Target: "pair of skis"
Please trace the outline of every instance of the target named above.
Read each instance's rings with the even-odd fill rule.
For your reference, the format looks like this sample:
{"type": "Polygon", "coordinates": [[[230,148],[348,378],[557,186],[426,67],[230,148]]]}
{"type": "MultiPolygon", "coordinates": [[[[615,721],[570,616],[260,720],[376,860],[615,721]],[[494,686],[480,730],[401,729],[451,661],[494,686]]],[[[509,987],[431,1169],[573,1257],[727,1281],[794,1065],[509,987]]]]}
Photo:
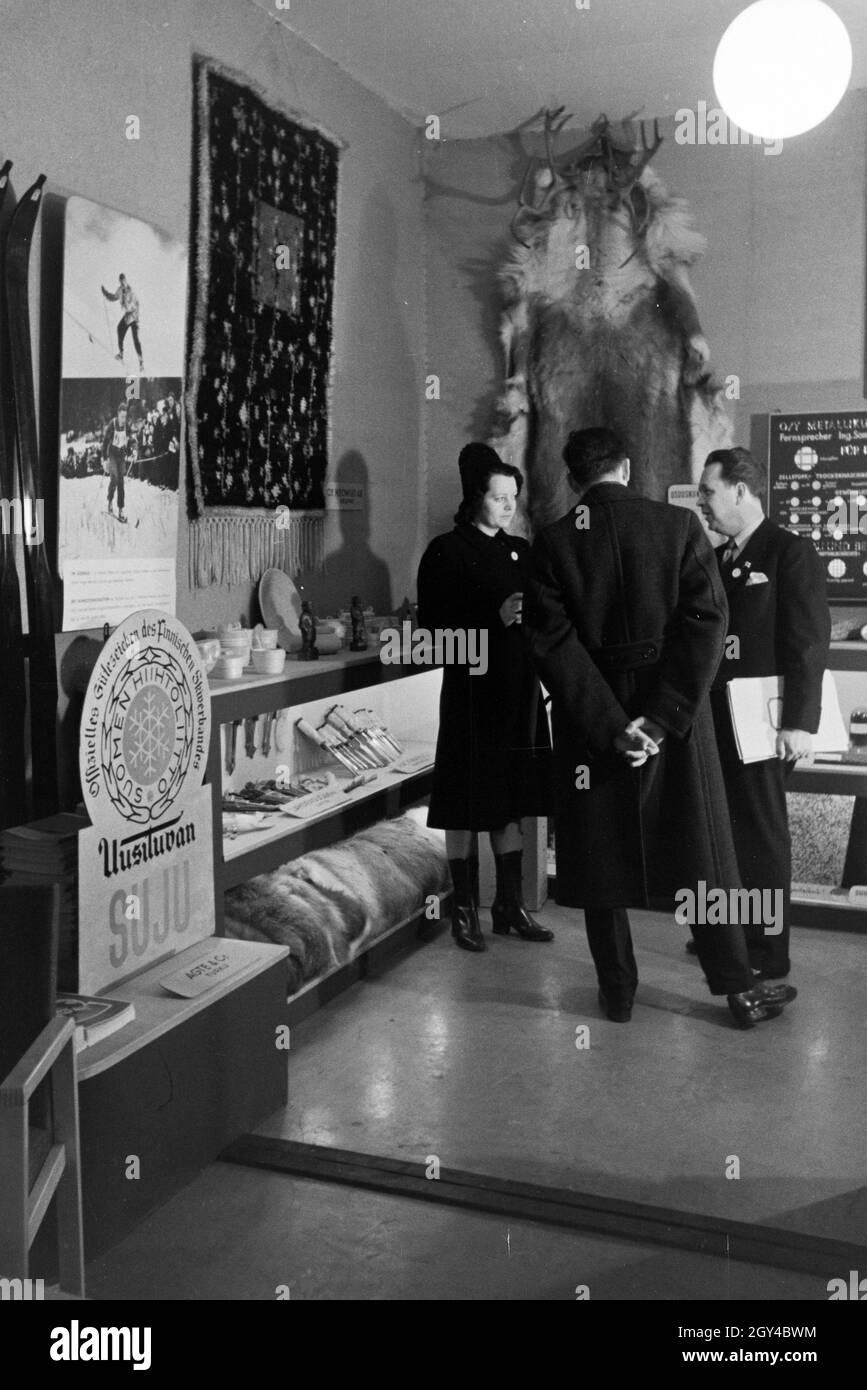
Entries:
{"type": "Polygon", "coordinates": [[[57,685],[55,646],[55,586],[44,537],[25,534],[37,513],[37,503],[44,505],[46,479],[40,462],[30,329],[29,280],[30,253],[46,176],[41,175],[8,215],[10,160],[0,169],[0,255],[3,259],[0,280],[0,498],[5,504],[0,539],[0,820],[4,826],[27,820],[25,731],[29,674],[32,813],[36,819],[57,811],[58,789],[56,735],[57,685]],[[13,517],[21,518],[29,635],[24,645],[13,517]]]}

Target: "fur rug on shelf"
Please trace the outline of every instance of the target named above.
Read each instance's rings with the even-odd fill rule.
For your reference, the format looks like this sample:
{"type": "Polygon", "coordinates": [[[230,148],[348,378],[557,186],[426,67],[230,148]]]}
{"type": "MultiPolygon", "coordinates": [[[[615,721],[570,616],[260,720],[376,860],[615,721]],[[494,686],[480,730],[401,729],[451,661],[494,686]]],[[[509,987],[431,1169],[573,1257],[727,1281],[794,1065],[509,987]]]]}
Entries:
{"type": "Polygon", "coordinates": [[[426,829],[426,809],[379,823],[340,843],[303,856],[225,893],[225,929],[228,936],[289,946],[290,952],[287,962],[289,998],[311,982],[355,958],[385,932],[423,907],[428,896],[446,891],[450,886],[443,833],[426,829]]]}

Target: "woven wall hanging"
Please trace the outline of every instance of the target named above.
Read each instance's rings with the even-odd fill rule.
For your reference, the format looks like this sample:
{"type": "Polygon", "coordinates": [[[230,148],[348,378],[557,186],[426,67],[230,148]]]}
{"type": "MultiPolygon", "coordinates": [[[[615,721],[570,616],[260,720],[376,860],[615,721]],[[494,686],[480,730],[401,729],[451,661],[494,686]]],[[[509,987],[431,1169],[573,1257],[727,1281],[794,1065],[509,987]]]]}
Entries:
{"type": "Polygon", "coordinates": [[[327,464],[339,142],[297,115],[279,111],[211,59],[194,59],[194,156],[188,377],[185,397],[189,464],[190,580],[194,586],[256,582],[267,567],[278,566],[289,571],[322,565],[324,542],[324,482],[327,464]]]}

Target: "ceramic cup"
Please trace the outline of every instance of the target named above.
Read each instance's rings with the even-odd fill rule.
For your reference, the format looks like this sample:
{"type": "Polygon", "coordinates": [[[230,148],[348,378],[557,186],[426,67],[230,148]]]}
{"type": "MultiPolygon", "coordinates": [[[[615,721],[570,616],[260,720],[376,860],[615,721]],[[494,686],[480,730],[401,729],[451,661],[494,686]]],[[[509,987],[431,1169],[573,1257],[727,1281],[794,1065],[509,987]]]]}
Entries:
{"type": "Polygon", "coordinates": [[[221,645],[219,641],[215,639],[208,639],[195,643],[207,672],[211,671],[220,655],[221,645]]]}
{"type": "Polygon", "coordinates": [[[279,629],[275,628],[266,628],[258,625],[253,631],[252,638],[252,650],[276,650],[278,643],[279,629]]]}
{"type": "Polygon", "coordinates": [[[217,678],[226,679],[240,679],[246,659],[244,653],[230,653],[223,650],[217,659],[212,672],[217,678]]]}
{"type": "Polygon", "coordinates": [[[252,648],[252,661],[255,671],[260,674],[278,674],[283,670],[286,653],[281,649],[274,650],[252,648]]]}

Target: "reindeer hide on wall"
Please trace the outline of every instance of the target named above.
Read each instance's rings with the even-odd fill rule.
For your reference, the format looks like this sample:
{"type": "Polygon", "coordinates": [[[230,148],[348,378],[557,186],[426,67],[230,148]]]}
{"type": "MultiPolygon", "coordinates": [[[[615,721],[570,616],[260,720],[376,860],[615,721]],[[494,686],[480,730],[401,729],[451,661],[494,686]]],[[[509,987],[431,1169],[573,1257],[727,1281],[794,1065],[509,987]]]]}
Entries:
{"type": "Polygon", "coordinates": [[[527,480],[522,529],[532,531],[564,514],[576,500],[565,479],[561,451],[571,429],[601,425],[614,429],[624,438],[631,460],[634,486],[647,496],[666,501],[669,485],[695,480],[710,449],[731,444],[731,424],[721,403],[722,390],[708,372],[708,353],[687,271],[705,250],[704,238],[693,229],[685,202],[668,194],[648,163],[662,139],[651,145],[641,125],[641,143],[629,118],[616,131],[603,116],[593,124],[589,140],[558,166],[552,144],[564,121],[561,111],[545,112],[546,161],[530,160],[512,227],[516,243],[500,275],[506,295],[501,334],[506,356],[506,381],[492,443],[504,458],[520,467],[527,480]]]}

